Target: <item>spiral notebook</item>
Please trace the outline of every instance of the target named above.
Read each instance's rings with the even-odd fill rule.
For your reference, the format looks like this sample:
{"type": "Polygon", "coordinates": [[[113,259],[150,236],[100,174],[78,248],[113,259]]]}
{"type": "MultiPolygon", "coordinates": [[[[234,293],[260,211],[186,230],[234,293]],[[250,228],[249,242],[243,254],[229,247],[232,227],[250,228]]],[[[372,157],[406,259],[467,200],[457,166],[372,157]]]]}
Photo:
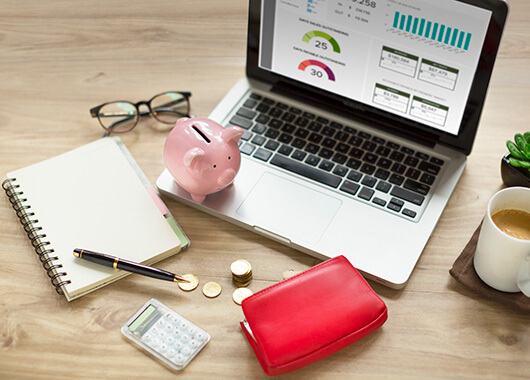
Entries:
{"type": "Polygon", "coordinates": [[[7,174],[7,178],[2,185],[36,252],[56,291],[70,301],[123,277],[128,273],[74,258],[72,250],[78,247],[101,252],[148,265],[173,255],[189,245],[189,240],[159,197],[120,139],[107,137],[52,158],[7,174]]]}

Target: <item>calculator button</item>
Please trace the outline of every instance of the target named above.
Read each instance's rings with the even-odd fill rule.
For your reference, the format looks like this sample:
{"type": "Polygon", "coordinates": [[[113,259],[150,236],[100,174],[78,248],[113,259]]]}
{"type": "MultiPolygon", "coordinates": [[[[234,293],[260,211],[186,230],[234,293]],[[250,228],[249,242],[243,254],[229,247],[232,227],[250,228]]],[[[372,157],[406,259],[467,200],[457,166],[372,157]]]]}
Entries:
{"type": "Polygon", "coordinates": [[[185,362],[184,361],[184,356],[182,354],[178,354],[178,356],[177,354],[174,360],[177,364],[185,362]]]}

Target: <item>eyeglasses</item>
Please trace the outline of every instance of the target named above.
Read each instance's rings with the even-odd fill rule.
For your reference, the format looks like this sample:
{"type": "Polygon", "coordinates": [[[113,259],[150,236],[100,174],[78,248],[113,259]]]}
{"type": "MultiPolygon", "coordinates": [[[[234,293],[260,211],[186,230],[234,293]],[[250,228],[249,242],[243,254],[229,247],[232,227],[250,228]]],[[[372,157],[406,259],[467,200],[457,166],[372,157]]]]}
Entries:
{"type": "Polygon", "coordinates": [[[166,124],[174,124],[180,117],[189,117],[190,107],[189,99],[191,96],[191,92],[182,92],[170,91],[156,95],[147,101],[141,101],[137,103],[133,103],[128,101],[116,101],[108,102],[93,108],[89,111],[92,117],[97,117],[101,126],[107,131],[104,136],[108,136],[111,133],[123,133],[131,131],[138,123],[140,116],[151,114],[157,120],[166,124]],[[146,105],[149,110],[140,111],[140,105],[146,105]]]}

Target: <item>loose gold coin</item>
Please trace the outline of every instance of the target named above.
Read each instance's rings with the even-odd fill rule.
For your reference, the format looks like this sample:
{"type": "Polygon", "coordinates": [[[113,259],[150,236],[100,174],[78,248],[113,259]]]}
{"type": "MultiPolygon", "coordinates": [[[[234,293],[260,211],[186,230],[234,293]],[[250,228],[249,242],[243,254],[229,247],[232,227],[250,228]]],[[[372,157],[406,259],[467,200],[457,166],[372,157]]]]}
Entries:
{"type": "Polygon", "coordinates": [[[222,288],[221,287],[218,283],[211,281],[205,284],[202,289],[203,293],[206,297],[213,298],[217,297],[221,292],[222,288]]]}
{"type": "Polygon", "coordinates": [[[237,288],[233,293],[233,297],[232,295],[233,300],[236,304],[241,305],[242,301],[253,294],[252,290],[251,290],[247,288],[237,288]]]}
{"type": "Polygon", "coordinates": [[[197,288],[199,281],[197,277],[195,275],[191,274],[186,274],[181,277],[183,277],[191,282],[187,283],[178,283],[178,285],[182,290],[187,291],[191,291],[197,288]]]}
{"type": "Polygon", "coordinates": [[[251,266],[249,262],[245,260],[235,260],[231,265],[231,271],[234,276],[243,276],[248,275],[251,270],[251,266]]]}

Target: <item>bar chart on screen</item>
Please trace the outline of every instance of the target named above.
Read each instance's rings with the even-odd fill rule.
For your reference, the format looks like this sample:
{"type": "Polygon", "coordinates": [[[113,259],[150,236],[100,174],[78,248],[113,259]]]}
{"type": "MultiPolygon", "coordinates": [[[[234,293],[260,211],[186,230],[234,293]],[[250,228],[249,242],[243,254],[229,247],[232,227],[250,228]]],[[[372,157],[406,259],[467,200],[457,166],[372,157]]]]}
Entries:
{"type": "Polygon", "coordinates": [[[451,22],[444,22],[401,11],[394,11],[389,17],[391,18],[390,27],[387,31],[393,33],[430,44],[436,47],[462,54],[468,52],[474,35],[463,27],[451,24],[451,22]]]}
{"type": "Polygon", "coordinates": [[[410,14],[405,14],[395,10],[392,26],[394,28],[415,35],[467,51],[471,42],[472,34],[456,27],[414,16],[410,14]]]}

